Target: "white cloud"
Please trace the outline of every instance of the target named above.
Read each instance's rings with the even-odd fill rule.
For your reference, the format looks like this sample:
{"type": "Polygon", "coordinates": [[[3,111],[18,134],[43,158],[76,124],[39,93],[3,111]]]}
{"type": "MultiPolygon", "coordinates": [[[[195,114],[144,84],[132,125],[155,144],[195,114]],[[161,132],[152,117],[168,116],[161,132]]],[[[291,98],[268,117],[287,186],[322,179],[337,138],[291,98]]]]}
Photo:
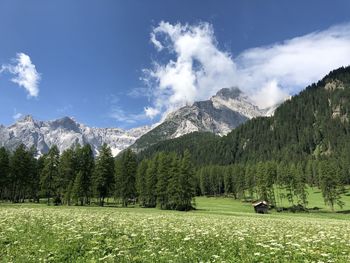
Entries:
{"type": "MultiPolygon", "coordinates": [[[[277,43],[270,46],[257,48],[246,50],[235,59],[238,69],[239,82],[246,86],[247,92],[253,95],[258,93],[274,80],[277,87],[276,92],[292,94],[296,93],[306,86],[320,79],[332,70],[342,66],[346,66],[350,64],[350,23],[332,27],[324,31],[316,32],[288,40],[281,43],[277,43]]],[[[254,96],[256,101],[259,105],[269,104],[278,102],[279,95],[274,95],[277,100],[267,103],[264,101],[270,98],[254,96]]]]}
{"type": "Polygon", "coordinates": [[[278,82],[274,79],[264,84],[261,89],[259,89],[253,93],[252,92],[251,98],[253,101],[258,102],[259,106],[262,108],[266,108],[272,106],[276,104],[276,102],[280,102],[284,100],[288,95],[279,85],[278,87],[278,82]]]}
{"type": "Polygon", "coordinates": [[[124,110],[117,106],[113,106],[110,112],[109,117],[110,117],[118,121],[118,122],[122,122],[128,124],[135,124],[139,122],[147,119],[147,117],[145,113],[137,114],[129,114],[124,111],[124,110]]]}
{"type": "Polygon", "coordinates": [[[150,107],[146,107],[144,110],[147,117],[151,118],[152,119],[160,113],[158,109],[150,107]]]}
{"type": "Polygon", "coordinates": [[[39,89],[40,75],[37,71],[35,66],[32,62],[29,56],[23,53],[18,53],[14,59],[12,64],[6,65],[2,65],[0,72],[7,71],[15,76],[10,80],[13,82],[26,89],[30,97],[37,97],[39,93],[39,89]]]}
{"type": "Polygon", "coordinates": [[[22,113],[17,112],[17,110],[15,107],[14,112],[14,113],[12,117],[15,121],[16,120],[20,119],[23,115],[22,113]]]}
{"type": "Polygon", "coordinates": [[[174,57],[164,64],[155,62],[152,68],[144,70],[145,74],[144,79],[150,88],[152,96],[151,105],[145,108],[146,114],[153,118],[158,113],[166,113],[193,101],[207,99],[221,88],[236,86],[248,94],[253,101],[262,108],[272,106],[281,101],[290,94],[295,94],[308,85],[320,79],[331,70],[350,63],[350,24],[345,24],[332,27],[324,31],[320,31],[270,45],[246,50],[234,58],[227,52],[220,50],[214,35],[213,27],[207,23],[202,23],[195,25],[172,24],[162,21],[152,32],[150,37],[151,41],[159,52],[168,52],[169,57],[174,57]],[[147,113],[152,109],[152,115],[147,113]]]}
{"type": "Polygon", "coordinates": [[[211,25],[207,23],[202,23],[195,26],[177,24],[173,25],[166,22],[162,22],[151,32],[151,41],[159,51],[167,51],[172,54],[175,54],[175,60],[171,60],[165,65],[155,63],[153,68],[145,70],[145,78],[148,84],[152,87],[153,99],[153,106],[145,109],[153,109],[151,114],[147,114],[153,117],[158,113],[175,109],[187,103],[197,100],[206,99],[220,88],[232,85],[232,80],[236,74],[235,66],[229,54],[219,50],[214,35],[213,29],[211,25]]]}

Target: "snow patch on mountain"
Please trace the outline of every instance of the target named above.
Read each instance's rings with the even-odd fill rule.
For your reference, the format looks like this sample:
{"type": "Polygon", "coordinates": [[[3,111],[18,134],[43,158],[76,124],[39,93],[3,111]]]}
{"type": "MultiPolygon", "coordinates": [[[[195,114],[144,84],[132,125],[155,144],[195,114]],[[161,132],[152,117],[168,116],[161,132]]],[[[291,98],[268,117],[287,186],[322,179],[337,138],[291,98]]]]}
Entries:
{"type": "Polygon", "coordinates": [[[39,155],[46,153],[52,145],[56,145],[61,152],[77,144],[90,144],[92,147],[95,154],[97,154],[100,147],[106,142],[111,147],[112,153],[115,157],[120,152],[135,142],[137,138],[138,138],[148,131],[149,131],[151,127],[147,126],[126,130],[115,128],[98,128],[86,126],[75,121],[73,118],[67,117],[51,121],[40,121],[34,120],[32,116],[28,115],[19,120],[14,124],[8,127],[0,126],[0,146],[3,146],[12,150],[22,143],[29,148],[34,146],[37,150],[39,155]]]}

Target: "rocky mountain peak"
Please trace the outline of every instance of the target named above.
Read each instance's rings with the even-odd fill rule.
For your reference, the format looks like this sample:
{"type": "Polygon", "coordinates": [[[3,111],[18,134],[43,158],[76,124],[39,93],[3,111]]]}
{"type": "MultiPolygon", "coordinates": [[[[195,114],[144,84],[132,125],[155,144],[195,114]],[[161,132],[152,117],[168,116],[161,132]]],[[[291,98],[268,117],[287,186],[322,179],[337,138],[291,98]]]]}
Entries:
{"type": "Polygon", "coordinates": [[[32,115],[26,115],[21,118],[19,119],[18,120],[17,122],[23,122],[21,123],[26,122],[32,122],[33,124],[34,120],[34,119],[32,115]]]}
{"type": "Polygon", "coordinates": [[[229,88],[225,88],[221,89],[217,92],[215,96],[218,97],[219,97],[225,100],[232,99],[236,99],[242,95],[242,91],[239,88],[235,87],[231,87],[229,88]]]}
{"type": "Polygon", "coordinates": [[[169,114],[163,123],[162,123],[139,138],[132,147],[134,150],[139,151],[148,147],[149,146],[161,141],[179,137],[186,134],[197,131],[204,132],[210,132],[222,136],[227,134],[233,129],[252,118],[261,116],[265,116],[266,112],[260,109],[250,101],[246,95],[239,89],[235,87],[228,88],[224,88],[220,90],[208,100],[194,102],[192,105],[185,106],[169,114]]]}
{"type": "Polygon", "coordinates": [[[50,121],[36,121],[31,115],[27,115],[9,127],[1,126],[0,133],[0,147],[3,146],[13,151],[18,145],[22,143],[28,148],[35,146],[39,155],[46,153],[52,145],[57,145],[61,152],[69,148],[78,143],[82,145],[87,143],[91,145],[96,155],[99,149],[103,143],[107,143],[111,147],[112,153],[114,156],[135,142],[136,139],[151,129],[148,127],[141,127],[137,129],[129,130],[124,130],[117,128],[101,128],[89,127],[76,121],[70,117],[65,117],[50,121]]]}

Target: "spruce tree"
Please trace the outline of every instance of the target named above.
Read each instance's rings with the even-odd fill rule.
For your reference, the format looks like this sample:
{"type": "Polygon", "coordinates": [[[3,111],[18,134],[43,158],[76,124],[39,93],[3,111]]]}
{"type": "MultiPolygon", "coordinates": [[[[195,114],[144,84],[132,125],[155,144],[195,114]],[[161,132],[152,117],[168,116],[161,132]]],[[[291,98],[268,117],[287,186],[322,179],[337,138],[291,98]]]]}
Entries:
{"type": "Polygon", "coordinates": [[[99,151],[99,155],[96,160],[96,163],[94,173],[93,181],[94,191],[96,195],[99,199],[99,205],[103,207],[105,198],[110,196],[112,192],[113,188],[114,176],[114,160],[111,151],[110,147],[107,146],[107,144],[103,144],[99,151]]]}
{"type": "Polygon", "coordinates": [[[39,202],[40,179],[40,175],[38,169],[38,160],[36,159],[37,153],[37,152],[34,146],[32,146],[27,153],[26,157],[27,167],[27,178],[26,183],[27,187],[26,188],[26,192],[27,198],[28,198],[33,201],[39,202]]]}
{"type": "Polygon", "coordinates": [[[193,165],[192,165],[190,152],[187,150],[185,150],[184,155],[181,161],[179,175],[180,198],[180,203],[177,207],[177,210],[187,211],[192,209],[194,207],[193,204],[194,197],[195,193],[194,184],[194,176],[193,165]]]}
{"type": "Polygon", "coordinates": [[[136,190],[140,206],[145,207],[147,203],[146,202],[147,198],[146,193],[146,175],[149,164],[149,160],[145,159],[143,160],[142,160],[137,169],[136,180],[136,190]]]}
{"type": "Polygon", "coordinates": [[[168,209],[175,210],[176,210],[181,203],[181,196],[180,175],[180,171],[181,161],[177,158],[179,157],[175,155],[171,157],[173,158],[172,159],[170,168],[169,181],[167,189],[168,201],[168,209]]]}
{"type": "Polygon", "coordinates": [[[121,158],[121,164],[120,182],[119,180],[120,188],[120,195],[122,200],[122,204],[125,208],[128,205],[129,199],[135,199],[136,197],[136,189],[135,185],[137,166],[136,157],[134,153],[129,149],[123,153],[123,154],[121,158]]]}
{"type": "Polygon", "coordinates": [[[84,186],[83,180],[84,182],[83,176],[84,178],[83,173],[82,171],[78,171],[75,177],[74,182],[72,185],[72,187],[71,194],[70,194],[75,201],[76,204],[79,205],[83,206],[84,204],[84,191],[83,184],[84,186]]]}
{"type": "Polygon", "coordinates": [[[92,175],[94,168],[94,157],[93,152],[90,145],[88,144],[87,144],[80,148],[79,146],[76,150],[77,152],[77,170],[78,174],[76,175],[77,177],[80,172],[80,178],[78,178],[77,182],[74,182],[75,185],[78,181],[81,185],[79,187],[80,191],[74,193],[76,197],[78,193],[80,194],[79,198],[80,202],[81,205],[88,204],[90,203],[90,199],[92,195],[92,175]]]}
{"type": "Polygon", "coordinates": [[[171,161],[171,157],[168,155],[164,153],[160,153],[158,159],[158,164],[157,175],[158,173],[157,180],[156,188],[157,198],[157,202],[158,206],[162,209],[166,209],[168,205],[168,197],[167,188],[169,181],[169,170],[171,161]]]}
{"type": "Polygon", "coordinates": [[[158,169],[158,165],[159,155],[156,155],[150,162],[146,172],[145,187],[145,195],[146,199],[145,206],[148,207],[156,207],[157,203],[157,183],[158,169]]]}
{"type": "Polygon", "coordinates": [[[73,149],[67,149],[61,154],[59,166],[59,173],[58,192],[59,190],[61,196],[63,196],[63,200],[66,204],[70,205],[72,196],[72,189],[75,177],[76,171],[76,162],[75,153],[73,149]]]}
{"type": "Polygon", "coordinates": [[[53,145],[46,156],[44,162],[44,166],[41,172],[40,181],[41,188],[44,194],[47,199],[47,203],[49,206],[51,197],[55,197],[54,202],[55,204],[59,204],[61,202],[61,198],[60,194],[57,190],[58,186],[59,170],[58,172],[59,166],[59,151],[56,145],[53,145]]]}
{"type": "Polygon", "coordinates": [[[115,161],[115,165],[114,182],[114,195],[115,199],[121,200],[121,196],[122,180],[123,165],[122,158],[118,157],[115,161]]]}
{"type": "Polygon", "coordinates": [[[2,200],[6,198],[8,198],[9,185],[10,181],[10,173],[9,175],[10,170],[10,166],[9,161],[10,155],[8,151],[3,147],[1,147],[0,150],[0,200],[2,200]]]}
{"type": "Polygon", "coordinates": [[[321,161],[319,164],[319,181],[322,194],[326,205],[330,205],[329,206],[333,212],[336,203],[341,209],[344,204],[341,199],[341,195],[343,191],[343,187],[341,183],[341,178],[339,169],[334,161],[329,160],[325,161],[321,161]]]}
{"type": "Polygon", "coordinates": [[[20,144],[16,149],[12,155],[10,159],[10,178],[9,182],[10,194],[10,200],[13,202],[17,202],[24,201],[25,193],[25,187],[28,165],[27,151],[24,144],[20,144]]]}

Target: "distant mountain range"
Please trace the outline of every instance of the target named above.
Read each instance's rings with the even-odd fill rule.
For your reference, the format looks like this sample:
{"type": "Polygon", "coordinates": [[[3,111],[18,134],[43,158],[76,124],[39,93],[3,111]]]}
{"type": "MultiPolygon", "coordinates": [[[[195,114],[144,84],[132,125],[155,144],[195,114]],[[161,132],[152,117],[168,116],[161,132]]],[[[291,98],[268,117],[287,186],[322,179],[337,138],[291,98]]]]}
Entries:
{"type": "Polygon", "coordinates": [[[40,121],[34,120],[29,114],[23,118],[19,120],[14,124],[8,127],[0,126],[0,145],[12,150],[21,143],[25,144],[29,148],[33,146],[37,149],[39,155],[47,152],[52,145],[57,145],[61,152],[66,149],[78,144],[90,144],[97,155],[99,147],[104,143],[106,143],[110,146],[114,157],[122,150],[134,143],[136,139],[151,129],[148,126],[127,130],[116,128],[96,128],[88,127],[75,121],[74,119],[67,117],[51,121],[40,121]]]}
{"type": "Polygon", "coordinates": [[[96,155],[99,148],[103,143],[107,143],[111,147],[114,157],[121,151],[130,146],[137,152],[161,141],[179,137],[186,134],[197,131],[204,132],[210,132],[221,136],[225,135],[235,128],[249,119],[260,116],[264,116],[272,114],[274,108],[263,110],[260,109],[249,101],[248,97],[237,88],[224,88],[217,92],[217,94],[208,100],[196,102],[189,106],[185,106],[170,114],[167,117],[162,123],[152,129],[148,126],[125,130],[117,128],[99,128],[89,127],[76,121],[69,117],[65,117],[51,121],[42,121],[34,120],[32,116],[28,115],[18,121],[14,124],[7,127],[0,125],[0,145],[12,150],[21,143],[25,144],[28,148],[34,146],[37,150],[39,155],[46,153],[52,145],[57,145],[60,152],[77,144],[91,144],[96,155]]]}

